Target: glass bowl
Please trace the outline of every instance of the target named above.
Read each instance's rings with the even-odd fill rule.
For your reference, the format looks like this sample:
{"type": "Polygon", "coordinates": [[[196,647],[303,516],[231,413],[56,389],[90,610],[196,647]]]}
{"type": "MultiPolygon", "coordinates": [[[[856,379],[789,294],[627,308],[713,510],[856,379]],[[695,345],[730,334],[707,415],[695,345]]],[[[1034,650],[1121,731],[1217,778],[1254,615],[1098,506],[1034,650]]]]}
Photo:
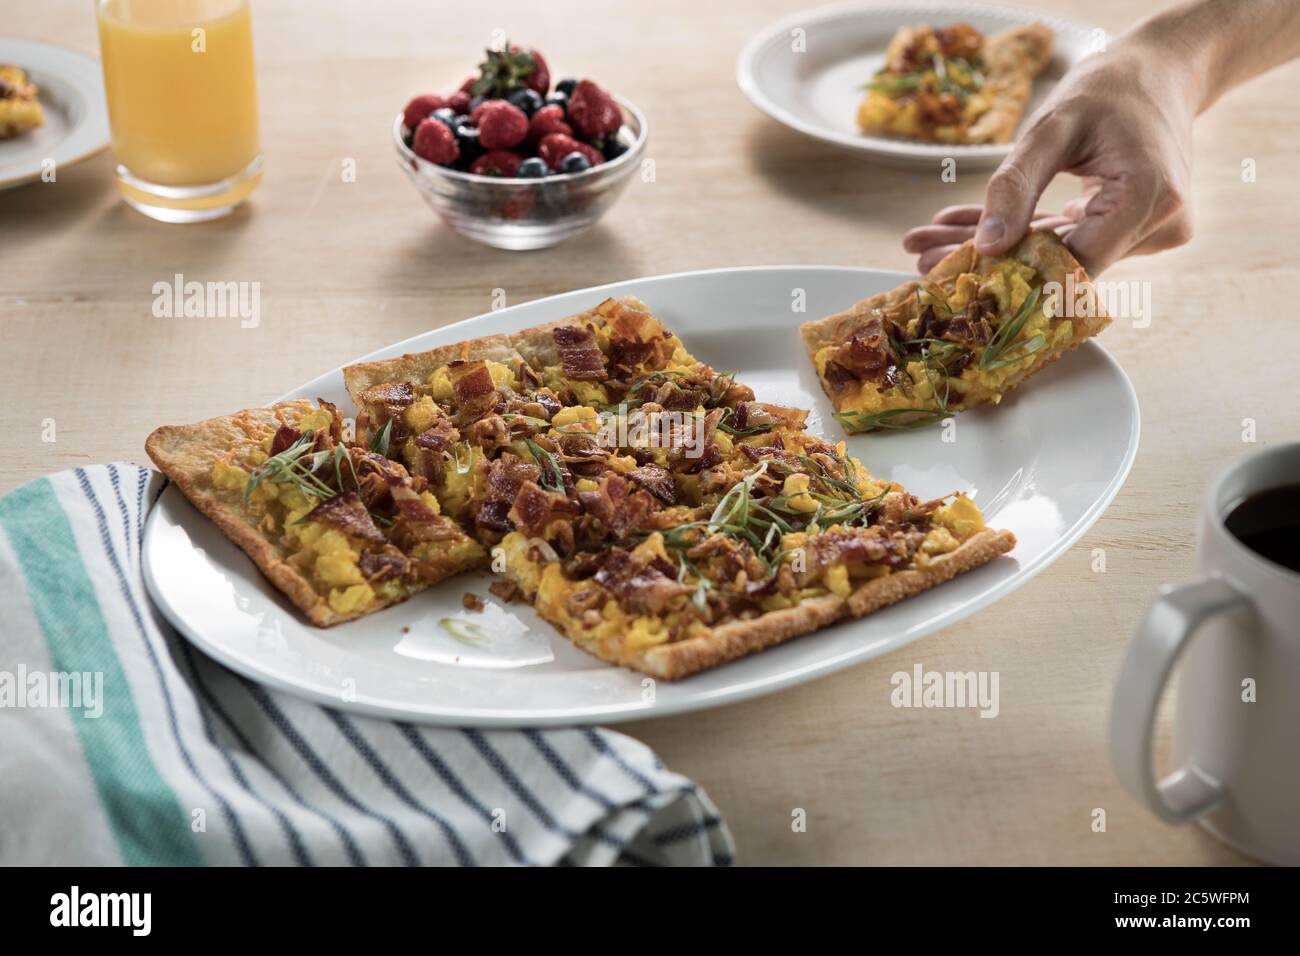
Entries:
{"type": "Polygon", "coordinates": [[[612,206],[638,167],[647,137],[647,123],[639,110],[628,101],[616,97],[624,116],[623,137],[632,140],[627,151],[617,158],[578,173],[552,175],[539,179],[507,178],[477,175],[433,164],[415,155],[402,140],[402,117],[399,113],[392,128],[399,165],[430,206],[458,233],[489,246],[510,250],[527,250],[551,247],[588,229],[612,206]]]}

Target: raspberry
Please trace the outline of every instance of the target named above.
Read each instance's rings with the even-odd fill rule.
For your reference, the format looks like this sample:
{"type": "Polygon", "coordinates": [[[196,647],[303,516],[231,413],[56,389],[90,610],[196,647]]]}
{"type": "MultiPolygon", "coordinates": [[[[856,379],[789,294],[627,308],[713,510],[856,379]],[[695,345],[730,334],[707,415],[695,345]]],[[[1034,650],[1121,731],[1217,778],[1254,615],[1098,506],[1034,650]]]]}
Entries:
{"type": "Polygon", "coordinates": [[[482,155],[471,164],[469,171],[473,174],[511,178],[515,176],[524,157],[513,151],[505,149],[494,149],[482,155]]]}
{"type": "Polygon", "coordinates": [[[442,97],[434,94],[422,94],[412,99],[404,109],[403,118],[404,125],[409,129],[415,130],[423,119],[427,118],[433,111],[448,106],[448,101],[442,97]]]}
{"type": "Polygon", "coordinates": [[[600,139],[616,133],[622,124],[622,111],[613,97],[590,80],[582,80],[575,88],[569,99],[568,112],[569,121],[580,137],[588,141],[600,139]]]}
{"type": "Polygon", "coordinates": [[[559,171],[561,163],[566,156],[576,151],[585,156],[593,167],[605,161],[603,155],[593,147],[562,133],[552,133],[542,138],[538,145],[537,153],[552,171],[559,171]]]}
{"type": "Polygon", "coordinates": [[[527,142],[534,145],[540,142],[545,136],[555,133],[571,136],[573,131],[565,119],[564,109],[557,105],[548,105],[537,111],[530,120],[527,142]]]}
{"type": "Polygon", "coordinates": [[[464,92],[473,95],[473,86],[479,81],[479,76],[469,76],[459,88],[459,92],[464,92]]]}
{"type": "Polygon", "coordinates": [[[469,112],[469,105],[472,99],[471,94],[461,89],[447,97],[447,106],[455,111],[458,116],[469,112]]]}
{"type": "Polygon", "coordinates": [[[481,105],[474,112],[472,117],[480,132],[480,142],[486,150],[507,149],[517,145],[525,139],[529,130],[529,120],[522,110],[502,100],[489,100],[481,105]]]}
{"type": "Polygon", "coordinates": [[[442,165],[450,165],[459,158],[459,149],[454,135],[445,124],[435,119],[425,119],[421,121],[416,129],[412,148],[416,155],[430,162],[442,165]]]}

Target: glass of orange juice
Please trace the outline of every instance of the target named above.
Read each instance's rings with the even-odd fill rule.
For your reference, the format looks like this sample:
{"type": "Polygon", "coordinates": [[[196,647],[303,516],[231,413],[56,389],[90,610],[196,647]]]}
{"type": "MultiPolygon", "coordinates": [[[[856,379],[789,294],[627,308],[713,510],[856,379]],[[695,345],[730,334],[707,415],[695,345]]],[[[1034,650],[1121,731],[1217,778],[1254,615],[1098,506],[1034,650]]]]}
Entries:
{"type": "Polygon", "coordinates": [[[199,222],[226,215],[246,199],[260,181],[262,164],[249,0],[96,0],[103,70],[119,188],[128,204],[149,216],[167,222],[199,222]]]}

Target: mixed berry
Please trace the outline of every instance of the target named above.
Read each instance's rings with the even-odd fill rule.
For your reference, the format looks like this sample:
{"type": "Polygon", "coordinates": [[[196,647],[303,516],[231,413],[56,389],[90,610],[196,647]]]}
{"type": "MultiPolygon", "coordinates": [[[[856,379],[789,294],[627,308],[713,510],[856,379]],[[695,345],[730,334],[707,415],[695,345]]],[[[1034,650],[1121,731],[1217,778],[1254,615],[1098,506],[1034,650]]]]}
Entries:
{"type": "Polygon", "coordinates": [[[477,76],[469,78],[451,95],[422,94],[413,98],[403,111],[403,139],[416,155],[432,163],[482,175],[509,178],[540,178],[583,171],[621,156],[629,147],[622,137],[622,112],[615,98],[591,80],[563,79],[551,88],[549,67],[540,52],[511,45],[502,51],[489,50],[477,76]]]}

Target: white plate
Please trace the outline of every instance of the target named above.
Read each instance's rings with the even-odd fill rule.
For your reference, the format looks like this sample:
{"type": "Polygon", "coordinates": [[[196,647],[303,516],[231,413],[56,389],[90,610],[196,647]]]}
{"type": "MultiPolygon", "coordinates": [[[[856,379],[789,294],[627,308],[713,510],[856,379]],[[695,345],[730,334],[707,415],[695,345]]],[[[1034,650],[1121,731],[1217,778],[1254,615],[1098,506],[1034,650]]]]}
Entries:
{"type": "Polygon", "coordinates": [[[35,41],[0,37],[0,63],[12,63],[22,68],[39,88],[39,99],[44,109],[45,121],[43,126],[29,133],[0,141],[0,189],[6,189],[40,178],[46,160],[54,160],[56,172],[96,154],[109,145],[109,131],[101,67],[98,61],[79,53],[35,41]]]}
{"type": "MultiPolygon", "coordinates": [[[[954,443],[943,443],[941,429],[850,438],[849,449],[875,471],[927,498],[960,489],[971,491],[993,525],[1011,529],[1020,543],[1010,555],[863,620],[841,624],[677,683],[649,684],[643,676],[599,661],[583,653],[518,603],[490,611],[494,636],[482,646],[462,645],[437,624],[444,617],[466,617],[460,598],[469,589],[495,603],[486,576],[464,575],[367,618],[325,630],[310,626],[222,533],[170,487],[150,516],[143,545],[144,572],[151,595],[170,621],[208,654],[260,682],[346,709],[427,723],[488,726],[606,723],[712,707],[798,684],[888,652],[961,619],[1011,592],[1056,558],[1095,521],[1120,488],[1136,454],[1140,419],[1136,396],[1123,370],[1099,345],[1090,342],[994,409],[969,411],[957,419],[954,443]]],[[[908,277],[896,273],[832,267],[765,267],[685,273],[618,283],[518,305],[435,330],[367,356],[389,357],[493,333],[509,332],[579,312],[610,296],[635,293],[705,362],[739,373],[762,399],[812,409],[811,429],[837,441],[841,434],[797,335],[797,322],[843,309],[862,297],[894,287],[908,277]],[[806,297],[806,314],[791,310],[800,293],[806,297]]],[[[338,369],[284,397],[322,398],[351,409],[338,369]]]]}
{"type": "Polygon", "coordinates": [[[1052,86],[1071,66],[1107,43],[1104,30],[1082,26],[1053,15],[995,5],[917,2],[902,4],[840,6],[807,11],[780,21],[755,36],[739,54],[736,78],[742,90],[759,109],[783,124],[809,136],[867,154],[889,165],[933,168],[942,158],[955,157],[959,169],[994,167],[1010,152],[1010,144],[945,145],[866,135],[857,130],[856,117],[864,86],[883,64],[887,45],[901,26],[929,23],[940,27],[963,20],[987,35],[1020,24],[1043,22],[1055,31],[1053,59],[1035,82],[1026,117],[1039,106],[1052,86]]]}

